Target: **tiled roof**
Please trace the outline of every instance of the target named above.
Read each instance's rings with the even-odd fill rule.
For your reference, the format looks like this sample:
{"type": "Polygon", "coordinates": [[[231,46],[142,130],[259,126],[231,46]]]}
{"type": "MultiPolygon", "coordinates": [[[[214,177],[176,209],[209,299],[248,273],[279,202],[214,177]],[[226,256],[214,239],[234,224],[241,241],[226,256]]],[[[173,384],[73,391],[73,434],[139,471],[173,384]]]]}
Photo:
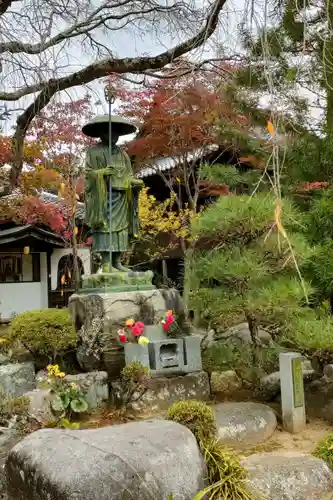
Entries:
{"type": "MultiPolygon", "coordinates": [[[[157,160],[153,163],[142,168],[136,177],[143,179],[155,174],[159,172],[167,172],[180,165],[183,161],[183,157],[169,157],[165,158],[161,158],[157,160]]],[[[202,156],[217,150],[220,149],[218,145],[213,144],[203,149],[199,149],[193,152],[187,154],[187,161],[197,160],[201,158],[202,156]]]]}
{"type": "MultiPolygon", "coordinates": [[[[53,203],[62,204],[63,200],[61,198],[59,201],[58,195],[56,195],[52,193],[44,191],[42,191],[40,195],[41,200],[45,203],[53,203]]],[[[76,218],[80,220],[84,220],[85,213],[84,208],[84,203],[80,202],[77,202],[76,218]]]]}
{"type": "Polygon", "coordinates": [[[27,237],[31,237],[39,240],[46,241],[54,246],[62,247],[65,246],[65,241],[60,235],[53,232],[35,226],[30,224],[22,226],[17,226],[10,228],[0,230],[0,245],[4,244],[8,244],[27,237]]]}

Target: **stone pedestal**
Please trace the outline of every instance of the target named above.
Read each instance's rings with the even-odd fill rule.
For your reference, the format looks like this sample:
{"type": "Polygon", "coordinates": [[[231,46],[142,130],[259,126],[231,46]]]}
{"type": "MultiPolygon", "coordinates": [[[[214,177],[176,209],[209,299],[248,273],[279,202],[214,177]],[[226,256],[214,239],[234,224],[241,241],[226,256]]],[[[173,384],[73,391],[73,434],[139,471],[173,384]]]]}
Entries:
{"type": "Polygon", "coordinates": [[[303,357],[298,353],[292,352],[294,353],[281,353],[279,358],[280,364],[281,399],[282,405],[283,428],[287,431],[293,433],[299,432],[305,428],[306,422],[304,395],[302,364],[303,357]]]}
{"type": "Polygon", "coordinates": [[[110,273],[101,273],[88,276],[83,276],[82,281],[82,286],[80,293],[98,293],[102,292],[106,293],[111,292],[124,292],[149,290],[153,290],[157,288],[152,283],[153,271],[139,272],[132,271],[124,272],[115,271],[110,273]]]}
{"type": "Polygon", "coordinates": [[[142,289],[143,285],[133,284],[134,277],[127,275],[127,284],[121,287],[117,286],[125,273],[112,273],[108,275],[97,275],[86,279],[80,293],[72,295],[69,301],[69,308],[78,336],[77,358],[82,370],[87,371],[104,370],[108,372],[110,379],[119,377],[121,370],[125,365],[124,346],[118,342],[118,328],[124,327],[126,319],[132,318],[136,321],[143,321],[149,327],[157,324],[164,316],[166,310],[173,309],[177,317],[181,319],[185,316],[181,298],[177,290],[159,290],[150,285],[150,289],[142,289]],[[98,279],[100,288],[96,288],[98,279]]]}

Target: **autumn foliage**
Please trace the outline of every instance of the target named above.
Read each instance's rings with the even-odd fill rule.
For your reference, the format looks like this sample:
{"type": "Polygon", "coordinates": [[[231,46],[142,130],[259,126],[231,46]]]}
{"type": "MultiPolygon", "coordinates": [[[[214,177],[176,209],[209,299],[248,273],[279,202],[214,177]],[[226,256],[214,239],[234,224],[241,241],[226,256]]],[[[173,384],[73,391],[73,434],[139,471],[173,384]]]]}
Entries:
{"type": "Polygon", "coordinates": [[[144,90],[127,89],[124,85],[117,88],[118,95],[122,101],[119,111],[126,116],[135,120],[141,127],[138,137],[129,144],[129,153],[135,157],[137,163],[143,163],[157,158],[174,157],[182,158],[198,149],[216,143],[217,138],[216,127],[236,127],[243,130],[248,126],[247,119],[235,109],[219,87],[216,75],[207,75],[207,78],[189,77],[183,78],[176,81],[164,80],[144,90]]]}
{"type": "MultiPolygon", "coordinates": [[[[83,196],[83,178],[79,174],[80,169],[76,164],[81,161],[85,149],[92,141],[81,133],[82,124],[91,117],[91,99],[88,95],[81,99],[64,103],[53,102],[33,121],[28,131],[24,147],[24,163],[25,167],[19,179],[19,187],[12,196],[0,199],[0,223],[12,221],[18,224],[35,224],[48,227],[55,232],[60,233],[67,239],[71,234],[69,223],[75,209],[76,200],[83,196]],[[58,194],[62,202],[46,203],[40,199],[39,194],[44,189],[58,194]],[[77,171],[74,186],[72,172],[74,167],[77,171]]],[[[0,182],[5,184],[8,171],[5,165],[10,166],[12,160],[11,137],[0,136],[0,182]]]]}

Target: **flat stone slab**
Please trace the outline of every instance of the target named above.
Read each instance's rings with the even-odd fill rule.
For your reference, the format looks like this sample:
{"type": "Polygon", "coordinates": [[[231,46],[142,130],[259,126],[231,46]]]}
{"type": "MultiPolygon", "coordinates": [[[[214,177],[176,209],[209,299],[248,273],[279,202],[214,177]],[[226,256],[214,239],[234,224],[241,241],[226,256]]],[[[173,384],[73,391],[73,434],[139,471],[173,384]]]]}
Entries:
{"type": "Polygon", "coordinates": [[[333,491],[333,473],[324,461],[313,456],[291,451],[287,452],[276,452],[255,454],[248,457],[243,461],[243,465],[248,471],[248,488],[253,494],[255,498],[263,498],[266,500],[316,500],[329,499],[328,493],[333,491]]]}
{"type": "MultiPolygon", "coordinates": [[[[151,378],[149,381],[149,386],[147,390],[140,399],[135,400],[139,395],[134,393],[134,401],[131,405],[132,409],[136,411],[149,410],[152,412],[166,410],[176,401],[188,399],[193,399],[207,401],[210,397],[210,392],[209,379],[207,373],[203,371],[189,374],[183,376],[161,377],[151,378]]],[[[111,390],[115,404],[119,399],[119,383],[111,383],[111,390]]]]}
{"type": "Polygon", "coordinates": [[[118,425],[96,429],[72,431],[68,430],[44,429],[31,434],[18,444],[10,451],[6,464],[9,500],[122,500],[128,499],[143,500],[170,500],[192,500],[196,493],[204,488],[207,471],[194,436],[186,427],[174,422],[162,420],[151,420],[118,425]]]}
{"type": "Polygon", "coordinates": [[[218,430],[218,434],[221,441],[227,445],[234,447],[241,448],[248,446],[254,446],[268,439],[272,435],[276,428],[277,424],[276,416],[274,412],[270,407],[257,403],[247,402],[239,403],[229,402],[215,405],[214,409],[218,430]]]}

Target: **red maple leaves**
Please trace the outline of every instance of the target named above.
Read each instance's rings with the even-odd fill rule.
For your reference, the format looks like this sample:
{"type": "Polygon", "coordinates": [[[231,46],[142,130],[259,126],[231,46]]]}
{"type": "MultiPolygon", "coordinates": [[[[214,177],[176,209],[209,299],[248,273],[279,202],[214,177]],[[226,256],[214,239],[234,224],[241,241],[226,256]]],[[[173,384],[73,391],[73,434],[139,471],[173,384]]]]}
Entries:
{"type": "MultiPolygon", "coordinates": [[[[24,146],[24,163],[25,167],[20,177],[19,192],[16,197],[1,201],[0,216],[2,222],[12,221],[22,224],[35,224],[48,227],[55,232],[65,234],[68,230],[68,222],[72,215],[70,195],[71,191],[70,180],[70,173],[74,163],[81,160],[84,150],[93,141],[82,134],[81,129],[84,122],[91,117],[91,99],[88,95],[81,99],[63,103],[53,102],[31,123],[24,146]],[[38,193],[42,190],[61,191],[61,195],[65,200],[61,203],[46,203],[39,198],[38,193]]],[[[0,136],[0,167],[6,164],[10,165],[12,158],[12,137],[0,136]]],[[[79,196],[83,191],[83,181],[80,177],[75,188],[79,196]]]]}

